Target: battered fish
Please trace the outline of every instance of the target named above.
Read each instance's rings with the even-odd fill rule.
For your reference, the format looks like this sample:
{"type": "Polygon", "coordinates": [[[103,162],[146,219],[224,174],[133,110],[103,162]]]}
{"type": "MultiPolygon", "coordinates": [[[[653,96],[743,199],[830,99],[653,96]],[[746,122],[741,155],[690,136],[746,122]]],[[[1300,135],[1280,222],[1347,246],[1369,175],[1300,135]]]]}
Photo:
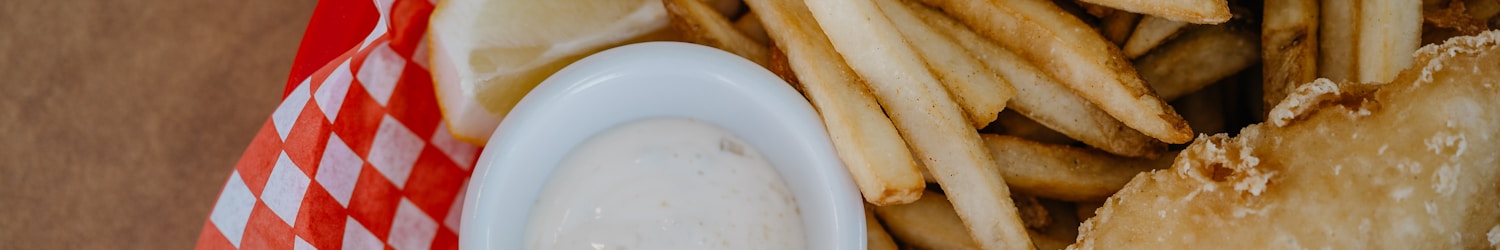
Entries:
{"type": "Polygon", "coordinates": [[[1324,79],[1302,87],[1276,107],[1267,123],[1245,127],[1237,138],[1218,135],[1198,139],[1176,159],[1172,168],[1140,174],[1107,201],[1095,217],[1081,225],[1078,241],[1068,249],[1491,249],[1500,247],[1500,137],[1500,31],[1489,31],[1476,36],[1449,39],[1445,44],[1419,49],[1415,63],[1390,84],[1335,84],[1324,79]]]}

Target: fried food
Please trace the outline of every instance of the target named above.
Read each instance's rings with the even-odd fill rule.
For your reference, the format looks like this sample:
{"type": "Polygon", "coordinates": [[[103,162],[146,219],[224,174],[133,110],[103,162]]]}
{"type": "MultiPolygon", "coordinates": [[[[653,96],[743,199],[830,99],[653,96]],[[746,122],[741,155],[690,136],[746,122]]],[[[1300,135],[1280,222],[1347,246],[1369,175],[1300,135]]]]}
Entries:
{"type": "Polygon", "coordinates": [[[867,234],[867,250],[896,250],[898,249],[892,237],[880,222],[876,218],[874,214],[875,213],[872,205],[867,204],[865,207],[865,215],[867,234]]]}
{"type": "Polygon", "coordinates": [[[999,112],[1005,109],[1007,101],[1016,93],[1015,88],[997,74],[991,71],[953,38],[940,32],[923,21],[900,0],[875,0],[875,2],[917,52],[921,55],[928,68],[965,112],[971,123],[976,129],[984,127],[994,120],[999,112]]]}
{"type": "Polygon", "coordinates": [[[734,27],[733,23],[706,2],[701,0],[662,0],[664,7],[667,11],[670,25],[688,41],[721,49],[743,57],[763,66],[768,66],[769,54],[766,45],[757,42],[734,27]]]}
{"type": "Polygon", "coordinates": [[[1134,63],[1142,78],[1146,80],[1162,99],[1170,101],[1199,90],[1209,85],[1243,70],[1260,60],[1258,40],[1253,33],[1222,25],[1198,27],[1165,45],[1138,59],[1134,63]]]}
{"type": "Polygon", "coordinates": [[[809,0],[805,4],[845,62],[864,79],[903,137],[933,176],[946,191],[971,235],[984,249],[1025,249],[1033,247],[1010,196],[1010,191],[1001,175],[993,170],[999,168],[980,139],[976,129],[968,123],[961,108],[921,61],[920,57],[892,23],[872,0],[809,0]]]}
{"type": "Polygon", "coordinates": [[[1170,143],[1187,143],[1193,138],[1192,130],[1180,116],[1144,82],[1116,46],[1105,39],[1091,27],[1051,2],[1044,0],[922,0],[940,8],[986,37],[996,41],[1032,62],[1045,72],[1126,125],[1154,138],[1170,143]]]}
{"type": "Polygon", "coordinates": [[[978,246],[965,230],[964,225],[944,194],[931,191],[926,191],[919,200],[908,204],[875,207],[876,215],[889,226],[891,235],[903,243],[921,249],[978,249],[978,246]]]}
{"type": "Polygon", "coordinates": [[[1116,156],[1092,149],[1067,146],[1045,144],[1014,137],[1002,135],[984,134],[984,139],[990,150],[1003,167],[998,169],[1012,187],[1019,192],[1057,200],[1074,201],[1098,201],[1106,198],[1121,188],[1139,173],[1164,168],[1170,165],[1170,156],[1159,159],[1135,159],[1116,156]]]}
{"type": "Polygon", "coordinates": [[[1264,5],[1264,16],[1262,21],[1261,44],[1263,67],[1263,110],[1270,110],[1300,84],[1310,82],[1317,78],[1318,38],[1318,5],[1317,1],[1299,0],[1265,0],[1264,5]]]}
{"type": "Polygon", "coordinates": [[[836,150],[867,202],[878,205],[899,204],[915,201],[926,187],[916,162],[906,144],[877,102],[871,91],[842,59],[833,47],[806,7],[801,2],[781,0],[750,0],[745,3],[757,14],[776,46],[772,51],[772,68],[786,75],[779,62],[784,60],[787,68],[794,72],[797,84],[821,116],[836,150]]]}
{"type": "Polygon", "coordinates": [[[1233,138],[1222,135],[1200,138],[1180,154],[1172,168],[1140,175],[1106,203],[1097,216],[1084,223],[1075,249],[1325,249],[1468,249],[1500,247],[1500,153],[1500,104],[1500,31],[1490,31],[1477,36],[1453,38],[1442,45],[1426,46],[1416,54],[1413,68],[1403,71],[1389,84],[1334,83],[1324,79],[1301,87],[1272,111],[1271,122],[1249,126],[1233,138]]]}
{"type": "Polygon", "coordinates": [[[1081,1],[1124,10],[1132,12],[1141,13],[1179,21],[1206,24],[1212,24],[1223,23],[1232,17],[1227,0],[1081,0],[1081,1]]]}
{"type": "Polygon", "coordinates": [[[1359,82],[1390,82],[1399,71],[1412,63],[1412,53],[1421,43],[1422,8],[1420,0],[1399,0],[1366,2],[1354,0],[1322,0],[1321,11],[1319,59],[1318,64],[1319,76],[1338,82],[1348,81],[1359,82]]]}
{"type": "Polygon", "coordinates": [[[1135,27],[1131,35],[1122,47],[1122,51],[1128,58],[1135,58],[1145,54],[1160,45],[1169,40],[1181,31],[1188,27],[1189,23],[1150,16],[1142,18],[1135,27]]]}
{"type": "Polygon", "coordinates": [[[1007,109],[1014,112],[1002,112],[997,121],[1007,129],[1006,133],[1037,132],[1031,135],[1050,134],[1048,128],[1089,145],[1114,154],[1140,158],[1153,158],[1166,150],[1165,144],[1127,126],[1044,72],[1038,66],[991,40],[982,36],[958,21],[930,7],[913,2],[907,2],[910,9],[933,27],[959,40],[968,42],[960,43],[990,69],[999,73],[1016,88],[1017,94],[1011,99],[1007,109]],[[1011,130],[1018,127],[1008,125],[1026,126],[1029,131],[1011,130]],[[1007,113],[1017,113],[1026,118],[1008,117],[1007,113]],[[1042,124],[1046,129],[1028,125],[1042,124]]]}

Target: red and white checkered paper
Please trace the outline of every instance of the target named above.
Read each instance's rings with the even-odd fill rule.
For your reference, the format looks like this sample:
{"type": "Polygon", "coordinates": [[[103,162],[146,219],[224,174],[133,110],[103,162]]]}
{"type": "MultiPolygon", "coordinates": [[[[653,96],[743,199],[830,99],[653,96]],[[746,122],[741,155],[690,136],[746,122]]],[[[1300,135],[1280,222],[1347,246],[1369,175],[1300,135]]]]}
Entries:
{"type": "Polygon", "coordinates": [[[455,249],[464,190],[480,148],[454,140],[443,123],[426,62],[425,34],[428,17],[435,3],[428,0],[320,0],[301,45],[283,100],[255,137],[226,182],[201,232],[197,249],[455,249]]]}

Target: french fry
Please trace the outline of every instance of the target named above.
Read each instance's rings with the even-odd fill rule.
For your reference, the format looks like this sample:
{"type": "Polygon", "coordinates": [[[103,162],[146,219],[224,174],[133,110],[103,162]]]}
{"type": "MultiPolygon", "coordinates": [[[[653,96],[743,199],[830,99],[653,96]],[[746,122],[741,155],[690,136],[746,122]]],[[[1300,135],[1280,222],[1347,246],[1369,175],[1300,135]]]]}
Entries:
{"type": "MultiPolygon", "coordinates": [[[[975,129],[966,122],[963,112],[922,63],[919,55],[900,34],[892,23],[872,0],[810,0],[805,3],[834,46],[853,70],[863,77],[898,129],[942,187],[947,188],[958,213],[978,244],[985,249],[1028,249],[1032,246],[1010,196],[1010,191],[1004,180],[994,169],[1000,168],[988,152],[975,129]]],[[[761,12],[764,19],[767,13],[761,12]]]]}
{"type": "Polygon", "coordinates": [[[907,145],[885,114],[870,91],[837,53],[804,5],[797,1],[781,0],[751,0],[746,3],[758,15],[778,49],[785,52],[788,66],[794,72],[806,96],[821,115],[837,152],[859,187],[867,202],[878,205],[909,203],[919,198],[926,185],[907,145]]]}
{"type": "Polygon", "coordinates": [[[1043,0],[923,0],[954,16],[986,37],[993,39],[1037,65],[1050,75],[1128,126],[1154,138],[1170,143],[1185,143],[1193,138],[1192,130],[1139,76],[1116,47],[1077,18],[1068,14],[1049,1],[1043,0]]]}
{"type": "Polygon", "coordinates": [[[1358,48],[1357,25],[1359,12],[1356,0],[1321,0],[1320,6],[1319,41],[1317,68],[1319,77],[1339,82],[1356,80],[1358,63],[1356,58],[1358,48]]]}
{"type": "Polygon", "coordinates": [[[1011,187],[1020,192],[1046,198],[1068,201],[1102,201],[1121,188],[1137,174],[1146,171],[1170,167],[1172,157],[1163,157],[1156,159],[1137,159],[1125,158],[1098,151],[1062,145],[1048,145],[1010,136],[985,134],[984,138],[988,147],[1005,168],[1000,168],[999,172],[1008,180],[1011,187]]]}
{"type": "Polygon", "coordinates": [[[1414,59],[1414,53],[1420,45],[1421,11],[1421,0],[1389,0],[1387,1],[1360,1],[1358,36],[1359,41],[1357,70],[1358,82],[1388,82],[1394,79],[1397,73],[1411,65],[1414,59]]]}
{"type": "Polygon", "coordinates": [[[978,249],[978,245],[965,229],[964,224],[955,211],[954,206],[944,194],[928,191],[918,200],[909,204],[886,206],[879,206],[874,208],[876,214],[888,227],[890,234],[903,243],[919,249],[978,249]]]}
{"type": "Polygon", "coordinates": [[[1133,32],[1135,27],[1142,18],[1141,14],[1130,12],[1116,11],[1102,18],[1100,26],[1101,32],[1108,40],[1118,46],[1124,46],[1133,32]]]}
{"type": "Polygon", "coordinates": [[[748,36],[752,39],[763,44],[768,44],[772,43],[764,27],[761,23],[759,16],[755,12],[751,11],[746,13],[734,21],[734,26],[744,34],[748,36]]]}
{"type": "Polygon", "coordinates": [[[897,0],[873,0],[875,2],[926,63],[927,67],[946,88],[951,96],[965,112],[971,123],[976,129],[984,127],[994,120],[999,112],[1004,110],[1007,102],[1017,91],[1000,76],[988,69],[948,35],[940,33],[913,14],[911,10],[897,0]]]}
{"type": "Polygon", "coordinates": [[[1387,82],[1393,79],[1398,72],[1413,63],[1413,54],[1421,42],[1421,0],[1400,0],[1365,2],[1354,0],[1324,0],[1321,7],[1320,40],[1318,68],[1320,76],[1338,82],[1345,81],[1368,82],[1387,82]]]}
{"type": "Polygon", "coordinates": [[[872,205],[866,203],[865,210],[865,215],[867,234],[867,249],[872,250],[897,250],[898,248],[893,239],[888,233],[881,223],[874,215],[874,210],[872,205]]]}
{"type": "Polygon", "coordinates": [[[1174,100],[1182,96],[1199,90],[1208,85],[1245,69],[1260,60],[1258,40],[1253,33],[1221,25],[1200,26],[1145,56],[1136,60],[1134,64],[1142,76],[1164,100],[1174,100]]]}
{"type": "Polygon", "coordinates": [[[1318,38],[1318,3],[1314,1],[1300,0],[1265,0],[1264,6],[1261,37],[1263,69],[1263,95],[1262,110],[1270,110],[1300,84],[1310,82],[1317,78],[1318,38]]]}
{"type": "Polygon", "coordinates": [[[1162,17],[1167,19],[1185,22],[1205,24],[1216,24],[1225,22],[1232,17],[1227,0],[1081,0],[1081,1],[1133,12],[1162,17]]]}
{"type": "Polygon", "coordinates": [[[737,30],[729,20],[707,3],[701,0],[662,0],[664,6],[668,13],[671,26],[681,34],[686,39],[692,42],[706,45],[724,50],[748,59],[762,66],[768,66],[769,54],[765,45],[754,41],[749,37],[737,30]]]}
{"type": "MultiPolygon", "coordinates": [[[[1002,112],[991,126],[999,130],[999,134],[1003,134],[1040,142],[1052,144],[1071,144],[1077,141],[1066,135],[1049,128],[1016,112],[1002,112]]],[[[980,133],[990,132],[982,129],[980,133]]]]}
{"type": "Polygon", "coordinates": [[[1065,248],[1073,242],[1073,241],[1051,236],[1034,230],[1028,232],[1030,237],[1036,245],[1036,250],[1054,250],[1067,249],[1065,248]]]}
{"type": "Polygon", "coordinates": [[[1049,76],[1035,65],[989,39],[982,36],[950,17],[930,7],[912,2],[907,2],[909,8],[935,28],[964,42],[960,43],[992,70],[999,73],[1017,89],[1017,94],[1008,105],[1008,109],[1067,136],[1108,152],[1123,156],[1152,158],[1165,150],[1166,145],[1127,126],[1049,76]]]}
{"type": "Polygon", "coordinates": [[[1123,53],[1130,58],[1136,58],[1141,56],[1165,42],[1187,27],[1190,23],[1177,21],[1151,16],[1146,16],[1139,21],[1129,38],[1122,47],[1123,53]]]}

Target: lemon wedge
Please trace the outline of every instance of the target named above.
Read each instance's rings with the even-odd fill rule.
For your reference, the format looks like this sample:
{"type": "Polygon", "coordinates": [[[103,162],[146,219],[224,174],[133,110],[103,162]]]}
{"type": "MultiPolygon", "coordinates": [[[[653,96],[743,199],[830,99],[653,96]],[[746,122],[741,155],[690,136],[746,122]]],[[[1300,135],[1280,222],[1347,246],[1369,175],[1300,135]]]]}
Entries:
{"type": "Polygon", "coordinates": [[[428,36],[430,49],[430,68],[433,75],[438,101],[449,129],[457,140],[483,146],[500,121],[522,97],[543,80],[563,67],[587,55],[613,47],[629,43],[656,40],[671,40],[675,36],[667,27],[667,15],[659,0],[549,0],[545,1],[523,0],[444,0],[437,5],[431,16],[428,36]]]}

